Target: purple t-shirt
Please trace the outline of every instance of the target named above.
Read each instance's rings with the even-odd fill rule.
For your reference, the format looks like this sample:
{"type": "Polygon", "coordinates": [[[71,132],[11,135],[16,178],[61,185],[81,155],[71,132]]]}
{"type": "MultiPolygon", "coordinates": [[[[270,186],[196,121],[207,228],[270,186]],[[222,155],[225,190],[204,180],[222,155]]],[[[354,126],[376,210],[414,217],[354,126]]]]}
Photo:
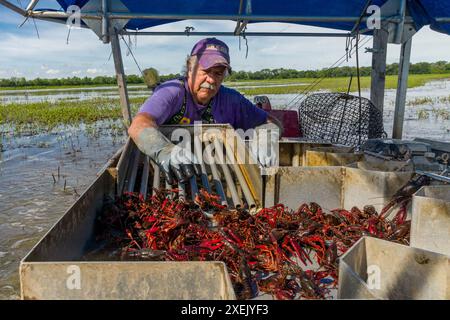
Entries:
{"type": "MultiPolygon", "coordinates": [[[[150,96],[140,108],[139,113],[144,112],[152,116],[156,121],[158,125],[166,123],[176,114],[181,110],[183,103],[185,93],[186,95],[186,110],[183,118],[179,123],[188,124],[201,120],[202,111],[207,107],[195,103],[191,95],[186,79],[184,79],[184,88],[180,80],[176,79],[164,82],[157,87],[152,96],[150,96]]],[[[267,121],[267,113],[263,110],[257,107],[236,90],[222,86],[212,100],[212,113],[215,123],[229,123],[233,128],[246,130],[262,124],[267,121]]]]}

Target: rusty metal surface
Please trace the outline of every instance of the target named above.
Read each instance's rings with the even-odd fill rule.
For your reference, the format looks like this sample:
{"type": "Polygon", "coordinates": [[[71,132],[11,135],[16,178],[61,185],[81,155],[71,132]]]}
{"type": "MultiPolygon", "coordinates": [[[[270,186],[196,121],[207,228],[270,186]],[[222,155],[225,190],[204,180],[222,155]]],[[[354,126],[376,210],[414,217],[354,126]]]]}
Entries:
{"type": "Polygon", "coordinates": [[[185,300],[226,299],[236,299],[225,264],[221,262],[90,262],[80,261],[56,262],[26,262],[21,264],[20,275],[22,284],[21,291],[22,299],[54,299],[58,300],[75,299],[94,299],[98,300],[107,299],[131,299],[135,300],[146,299],[181,299],[185,300]]]}
{"type": "Polygon", "coordinates": [[[429,186],[423,187],[413,196],[412,203],[411,246],[445,254],[450,256],[450,185],[442,185],[440,186],[429,186]]]}
{"type": "Polygon", "coordinates": [[[103,172],[104,171],[111,167],[115,167],[116,166],[121,155],[123,151],[125,146],[121,146],[116,152],[101,168],[97,173],[97,176],[101,175],[103,172]]]}
{"type": "Polygon", "coordinates": [[[346,253],[340,258],[339,267],[338,299],[450,299],[450,267],[449,256],[444,255],[387,241],[369,237],[363,237],[346,253]]]}
{"type": "Polygon", "coordinates": [[[342,166],[360,161],[362,157],[362,154],[347,151],[343,149],[335,147],[325,147],[321,148],[317,148],[310,150],[306,150],[306,166],[342,166]]]}
{"type": "Polygon", "coordinates": [[[356,167],[366,170],[378,171],[393,172],[403,171],[408,172],[414,171],[414,166],[412,162],[401,161],[395,160],[387,160],[377,157],[366,154],[365,153],[361,160],[357,162],[356,167]]]}
{"type": "MultiPolygon", "coordinates": [[[[332,145],[328,143],[301,141],[289,139],[282,139],[279,143],[279,166],[306,166],[306,152],[309,150],[315,149],[323,147],[331,147],[332,145]]],[[[338,149],[340,147],[334,146],[338,149]]]]}

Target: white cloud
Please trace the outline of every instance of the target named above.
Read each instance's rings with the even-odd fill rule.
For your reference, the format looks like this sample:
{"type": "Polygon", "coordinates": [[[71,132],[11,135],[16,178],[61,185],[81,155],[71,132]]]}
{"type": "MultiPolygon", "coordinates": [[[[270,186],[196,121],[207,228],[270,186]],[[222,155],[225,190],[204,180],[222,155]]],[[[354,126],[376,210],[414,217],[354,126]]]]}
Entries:
{"type": "Polygon", "coordinates": [[[101,72],[101,70],[94,68],[90,69],[88,69],[85,71],[89,74],[97,74],[101,72]]]}
{"type": "MultiPolygon", "coordinates": [[[[46,57],[67,57],[70,62],[71,57],[88,56],[90,51],[103,51],[102,45],[97,39],[96,35],[91,30],[72,30],[70,35],[69,44],[66,43],[67,33],[67,28],[56,24],[53,28],[39,28],[40,38],[37,38],[35,34],[28,32],[23,32],[19,31],[14,33],[4,33],[1,40],[2,48],[2,55],[4,59],[7,58],[13,59],[17,57],[25,58],[35,60],[39,55],[39,58],[46,57]],[[24,44],[26,44],[26,50],[24,50],[24,44]]],[[[48,65],[52,63],[45,62],[44,65],[48,65]]]]}
{"type": "MultiPolygon", "coordinates": [[[[65,44],[69,30],[63,25],[40,21],[38,26],[41,39],[37,39],[34,28],[31,23],[27,23],[21,30],[4,32],[0,38],[1,53],[0,58],[0,66],[9,66],[3,73],[6,77],[18,75],[11,70],[27,70],[27,78],[38,72],[43,72],[50,69],[60,70],[60,74],[86,75],[90,76],[99,74],[114,75],[113,57],[108,61],[111,50],[110,44],[103,44],[91,30],[71,30],[69,44],[65,44]]],[[[265,68],[319,69],[328,67],[345,54],[345,38],[291,37],[248,37],[248,58],[245,58],[246,52],[245,40],[241,38],[241,50],[239,50],[239,37],[218,37],[229,45],[233,69],[253,71],[265,68]]],[[[135,48],[135,36],[130,36],[133,43],[131,48],[141,68],[154,67],[163,74],[180,72],[186,57],[199,37],[189,36],[137,36],[137,48],[135,48]]],[[[446,60],[450,60],[450,36],[434,32],[427,27],[417,33],[413,39],[412,62],[446,60]]],[[[233,31],[237,23],[229,21],[216,21],[212,22],[186,20],[147,29],[146,31],[184,31],[186,26],[194,26],[196,31],[233,31]]],[[[247,31],[294,32],[342,32],[340,31],[292,24],[270,23],[249,24],[247,31]]],[[[139,71],[131,55],[126,56],[126,45],[121,41],[124,65],[127,74],[137,74],[139,71]]],[[[371,63],[371,54],[364,52],[364,47],[372,47],[371,38],[360,51],[360,65],[368,67],[371,63]]],[[[398,62],[400,45],[388,45],[388,63],[398,62]]],[[[354,59],[341,65],[356,65],[354,59]]],[[[17,24],[22,21],[18,16],[17,24]]]]}
{"type": "Polygon", "coordinates": [[[46,72],[46,74],[51,75],[55,75],[60,73],[60,70],[54,69],[48,69],[46,72]]]}
{"type": "Polygon", "coordinates": [[[23,76],[23,73],[20,71],[16,69],[15,69],[13,70],[12,71],[12,75],[16,77],[21,76],[23,76]]]}

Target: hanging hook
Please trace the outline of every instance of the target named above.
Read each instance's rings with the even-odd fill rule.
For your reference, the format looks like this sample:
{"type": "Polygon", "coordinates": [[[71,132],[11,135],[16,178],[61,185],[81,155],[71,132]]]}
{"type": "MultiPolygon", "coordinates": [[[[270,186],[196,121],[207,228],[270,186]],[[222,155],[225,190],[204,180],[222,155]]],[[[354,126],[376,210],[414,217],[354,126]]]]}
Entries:
{"type": "Polygon", "coordinates": [[[241,32],[239,34],[239,38],[238,36],[239,42],[239,52],[241,49],[241,36],[245,41],[246,49],[246,53],[245,57],[247,60],[248,54],[248,48],[249,50],[248,44],[248,40],[247,40],[245,32],[247,28],[247,26],[244,26],[241,32]]]}
{"type": "Polygon", "coordinates": [[[69,27],[68,34],[66,40],[66,45],[70,44],[69,43],[69,39],[72,27],[70,25],[69,27]]]}
{"type": "Polygon", "coordinates": [[[137,40],[138,32],[138,28],[136,28],[135,31],[135,50],[137,50],[137,40]]]}
{"type": "Polygon", "coordinates": [[[186,26],[185,28],[185,32],[187,36],[189,36],[191,32],[195,30],[196,29],[192,26],[186,26]]]}

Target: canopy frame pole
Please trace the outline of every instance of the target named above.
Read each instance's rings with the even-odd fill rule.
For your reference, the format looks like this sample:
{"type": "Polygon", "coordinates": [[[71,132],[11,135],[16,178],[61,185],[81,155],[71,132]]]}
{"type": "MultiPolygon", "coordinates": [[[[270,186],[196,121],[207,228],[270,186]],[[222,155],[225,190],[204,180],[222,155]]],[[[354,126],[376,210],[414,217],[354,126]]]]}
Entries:
{"type": "Polygon", "coordinates": [[[101,38],[102,42],[106,44],[107,43],[109,42],[109,31],[108,33],[109,27],[108,8],[108,0],[102,0],[102,34],[101,38]]]}
{"type": "Polygon", "coordinates": [[[410,62],[411,50],[412,42],[412,38],[410,38],[401,45],[401,49],[399,65],[399,73],[396,96],[394,118],[392,138],[397,139],[402,139],[402,136],[404,117],[407,90],[408,84],[408,78],[410,62]]]}
{"type": "Polygon", "coordinates": [[[40,0],[30,0],[30,1],[25,10],[27,12],[32,11],[35,7],[39,1],[40,0]]]}
{"type": "MultiPolygon", "coordinates": [[[[136,13],[109,12],[108,17],[113,20],[143,19],[172,20],[222,20],[261,21],[284,22],[354,22],[358,21],[360,17],[350,16],[344,16],[340,17],[332,16],[284,16],[262,15],[254,15],[250,14],[240,15],[233,15],[226,14],[222,15],[218,14],[158,14],[136,13]]],[[[63,11],[32,11],[28,14],[33,17],[46,18],[66,18],[70,17],[70,14],[63,11]]],[[[91,19],[102,20],[102,15],[97,11],[81,11],[80,18],[85,19],[91,19]]],[[[383,21],[388,20],[394,22],[398,22],[402,21],[401,17],[397,15],[390,16],[383,16],[379,18],[383,21]]],[[[450,20],[450,17],[438,17],[441,21],[450,20]]],[[[368,17],[362,17],[361,22],[366,21],[368,17]]],[[[1,0],[2,3],[7,3],[11,6],[6,0],[1,0]]]]}
{"type": "MultiPolygon", "coordinates": [[[[241,23],[243,21],[239,20],[238,20],[236,24],[235,30],[234,31],[234,35],[237,35],[240,29],[241,23]]],[[[245,0],[240,0],[239,9],[238,14],[240,15],[242,14],[243,2],[245,0]]]]}
{"type": "MultiPolygon", "coordinates": [[[[297,32],[291,32],[293,33],[285,32],[280,33],[276,32],[245,32],[246,37],[250,36],[273,37],[283,36],[292,37],[348,37],[350,33],[319,33],[297,32]]],[[[138,32],[132,31],[124,31],[126,30],[120,32],[121,35],[144,36],[186,36],[186,32],[175,32],[153,31],[142,31],[138,32]]],[[[235,32],[189,32],[189,36],[236,36],[235,32]]]]}
{"type": "Polygon", "coordinates": [[[370,99],[372,103],[376,106],[379,111],[383,114],[384,104],[385,86],[386,72],[386,62],[388,42],[388,38],[389,34],[387,30],[381,28],[379,29],[375,29],[373,35],[372,63],[371,78],[371,82],[370,99]]]}
{"type": "MultiPolygon", "coordinates": [[[[234,31],[234,34],[238,36],[244,31],[248,23],[248,20],[238,20],[237,26],[236,27],[234,31]]],[[[252,6],[251,1],[253,0],[246,0],[246,7],[245,11],[246,15],[251,15],[252,13],[252,6]]],[[[241,0],[240,5],[239,11],[239,15],[242,15],[243,4],[243,0],[241,0]]]]}
{"type": "Polygon", "coordinates": [[[397,23],[397,26],[394,37],[394,43],[401,43],[402,41],[403,32],[404,28],[406,11],[406,0],[400,0],[399,5],[398,11],[398,15],[399,15],[401,20],[397,23]]]}
{"type": "Polygon", "coordinates": [[[0,0],[0,4],[4,5],[4,6],[13,11],[23,16],[26,16],[27,14],[27,12],[23,9],[13,4],[6,0],[0,0]]]}
{"type": "Polygon", "coordinates": [[[112,52],[115,68],[116,76],[120,98],[121,108],[125,126],[128,128],[130,125],[132,120],[128,93],[126,80],[126,76],[124,70],[123,61],[120,46],[120,42],[118,33],[115,29],[111,29],[110,36],[112,52]]]}
{"type": "Polygon", "coordinates": [[[245,20],[240,22],[239,27],[236,28],[234,32],[234,35],[238,36],[239,35],[240,35],[247,25],[248,21],[245,20]]]}

